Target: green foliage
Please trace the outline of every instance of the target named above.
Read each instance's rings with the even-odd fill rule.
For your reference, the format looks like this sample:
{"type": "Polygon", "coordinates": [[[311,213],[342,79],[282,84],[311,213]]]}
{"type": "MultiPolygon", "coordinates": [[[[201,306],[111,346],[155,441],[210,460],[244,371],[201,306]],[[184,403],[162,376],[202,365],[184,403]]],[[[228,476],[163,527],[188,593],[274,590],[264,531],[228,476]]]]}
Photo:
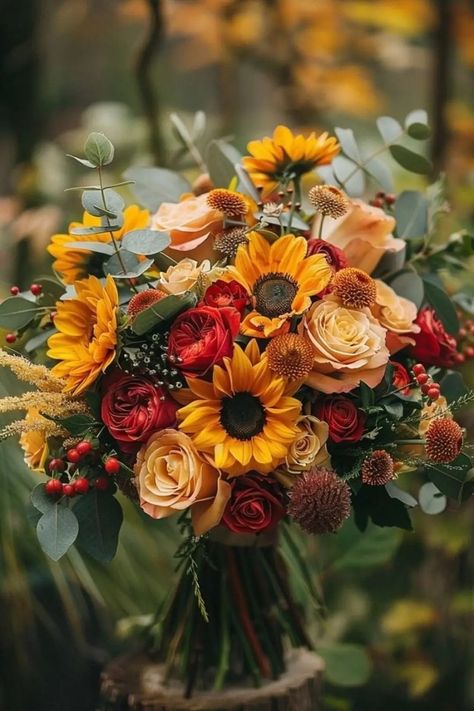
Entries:
{"type": "Polygon", "coordinates": [[[191,184],[184,178],[176,172],[167,169],[152,167],[134,167],[128,169],[124,174],[127,180],[132,180],[134,183],[132,190],[137,200],[145,207],[154,213],[163,202],[178,202],[182,194],[191,191],[191,184]]]}
{"type": "Polygon", "coordinates": [[[0,305],[0,327],[11,330],[18,330],[28,325],[42,310],[40,306],[33,300],[26,299],[21,296],[7,297],[0,305]]]}
{"type": "Polygon", "coordinates": [[[193,306],[197,303],[197,296],[192,292],[188,292],[181,296],[170,295],[162,299],[140,313],[133,319],[132,328],[135,334],[140,335],[144,334],[162,322],[167,321],[179,314],[180,312],[193,306]]]}
{"type": "Polygon", "coordinates": [[[371,566],[382,565],[390,560],[400,544],[402,537],[401,531],[394,528],[382,528],[372,523],[368,524],[366,529],[363,533],[357,526],[352,516],[343,525],[336,537],[328,535],[323,536],[322,552],[325,562],[324,569],[332,573],[356,569],[365,569],[371,566]]]}
{"type": "Polygon", "coordinates": [[[397,234],[398,238],[407,239],[422,237],[426,234],[428,223],[428,200],[421,192],[411,190],[402,192],[398,197],[395,206],[395,213],[397,234]]]}
{"type": "Polygon", "coordinates": [[[441,513],[445,510],[447,503],[447,499],[432,482],[426,482],[421,486],[419,493],[419,501],[421,510],[425,513],[431,515],[435,515],[441,513]]]}
{"type": "Polygon", "coordinates": [[[473,493],[472,463],[469,457],[464,454],[460,454],[454,461],[448,464],[437,464],[431,463],[425,467],[426,473],[431,482],[446,496],[459,502],[463,501],[473,493]]]}
{"type": "Polygon", "coordinates": [[[340,686],[347,687],[356,687],[366,684],[370,676],[372,669],[372,665],[366,650],[361,645],[338,643],[326,643],[318,645],[317,650],[326,663],[325,676],[330,683],[340,686]]]}
{"type": "Polygon", "coordinates": [[[80,548],[92,557],[102,563],[108,563],[114,558],[117,548],[119,534],[123,519],[123,513],[120,504],[112,493],[94,490],[78,498],[73,510],[79,524],[79,530],[76,543],[80,548]]]}
{"type": "Polygon", "coordinates": [[[102,133],[92,132],[89,135],[84,146],[84,152],[87,159],[94,167],[99,167],[110,164],[112,162],[114,155],[114,147],[110,140],[102,133]]]}
{"type": "Polygon", "coordinates": [[[63,418],[54,418],[56,422],[66,429],[72,436],[78,436],[83,437],[89,433],[96,423],[92,418],[85,414],[76,414],[63,418]]]}
{"type": "Polygon", "coordinates": [[[425,299],[434,309],[447,331],[452,334],[456,334],[459,329],[459,322],[456,311],[451,299],[441,287],[436,284],[430,279],[425,276],[424,280],[425,299]]]}
{"type": "Polygon", "coordinates": [[[52,506],[48,511],[44,513],[38,522],[37,527],[37,537],[43,551],[53,560],[58,561],[69,549],[76,539],[79,531],[79,525],[76,517],[72,510],[68,508],[67,504],[60,501],[52,506]]]}
{"type": "Polygon", "coordinates": [[[168,234],[154,230],[144,229],[129,231],[122,240],[122,248],[135,254],[142,255],[153,255],[160,252],[170,244],[170,238],[168,234]]]}
{"type": "Polygon", "coordinates": [[[105,275],[109,274],[116,279],[131,279],[139,277],[153,265],[153,259],[140,260],[137,255],[124,249],[120,249],[119,252],[113,254],[103,267],[105,275]]]}
{"type": "Polygon", "coordinates": [[[412,301],[419,308],[423,302],[425,294],[424,283],[420,276],[412,269],[406,269],[397,274],[389,283],[396,293],[412,301]]]}
{"type": "Polygon", "coordinates": [[[215,140],[210,142],[206,154],[206,162],[210,177],[215,187],[221,187],[228,188],[236,173],[236,165],[240,163],[241,159],[241,155],[235,147],[228,143],[222,140],[215,140]]]}

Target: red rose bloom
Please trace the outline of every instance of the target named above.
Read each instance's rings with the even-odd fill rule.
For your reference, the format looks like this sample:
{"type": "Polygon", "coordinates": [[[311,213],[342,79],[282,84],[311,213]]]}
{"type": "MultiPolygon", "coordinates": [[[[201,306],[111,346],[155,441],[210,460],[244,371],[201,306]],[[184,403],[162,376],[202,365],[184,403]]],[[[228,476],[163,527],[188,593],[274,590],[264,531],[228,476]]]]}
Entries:
{"type": "Polygon", "coordinates": [[[125,451],[133,449],[134,444],[146,441],[152,433],[175,425],[177,405],[166,392],[156,385],[154,381],[145,376],[137,375],[127,375],[118,369],[105,379],[103,397],[101,404],[101,417],[109,432],[122,446],[125,451]]]}
{"type": "Polygon", "coordinates": [[[227,282],[222,280],[218,280],[207,288],[203,299],[203,303],[216,308],[229,307],[234,307],[242,315],[248,302],[248,295],[244,287],[238,282],[234,280],[227,282]]]}
{"type": "Polygon", "coordinates": [[[392,383],[395,389],[399,390],[403,395],[409,395],[410,391],[409,385],[411,381],[410,376],[408,372],[404,366],[399,362],[390,360],[389,363],[393,368],[392,383]]]}
{"type": "Polygon", "coordinates": [[[168,356],[176,361],[176,365],[186,377],[196,377],[204,375],[212,366],[222,361],[224,357],[231,356],[233,349],[233,342],[239,331],[240,323],[240,315],[236,309],[229,307],[218,308],[202,305],[186,311],[177,317],[170,330],[168,345],[168,356]]]}
{"type": "Polygon", "coordinates": [[[329,427],[329,431],[328,435],[330,440],[335,443],[346,442],[356,442],[360,440],[364,431],[366,416],[356,406],[352,400],[342,395],[336,395],[325,398],[318,403],[315,408],[315,415],[321,420],[327,423],[329,427]]]}
{"type": "Polygon", "coordinates": [[[322,239],[309,239],[307,246],[307,256],[309,256],[320,253],[325,255],[328,263],[334,270],[336,272],[344,268],[348,267],[348,262],[344,251],[338,247],[322,239]]]}
{"type": "Polygon", "coordinates": [[[275,528],[286,512],[281,491],[277,482],[257,474],[236,477],[231,483],[232,490],[230,498],[220,523],[235,533],[258,533],[275,528]]]}
{"type": "Polygon", "coordinates": [[[446,367],[453,365],[456,351],[456,341],[454,337],[447,333],[444,327],[431,306],[425,306],[419,313],[415,323],[420,326],[420,332],[416,334],[410,334],[415,341],[415,345],[410,350],[410,355],[418,361],[424,364],[446,367]]]}

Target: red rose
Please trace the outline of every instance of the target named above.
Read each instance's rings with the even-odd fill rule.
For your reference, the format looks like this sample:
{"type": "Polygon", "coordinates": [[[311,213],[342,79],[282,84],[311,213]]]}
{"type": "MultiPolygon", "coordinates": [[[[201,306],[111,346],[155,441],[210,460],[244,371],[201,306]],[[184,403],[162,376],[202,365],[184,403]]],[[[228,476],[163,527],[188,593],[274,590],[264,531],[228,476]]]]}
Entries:
{"type": "Polygon", "coordinates": [[[132,444],[146,441],[152,433],[175,425],[177,405],[166,392],[156,385],[152,379],[141,375],[128,375],[118,370],[105,379],[104,386],[104,393],[101,405],[101,417],[111,435],[119,442],[125,444],[121,447],[126,451],[133,448],[132,444]]]}
{"type": "Polygon", "coordinates": [[[175,361],[183,374],[188,377],[202,376],[215,364],[221,362],[224,357],[231,356],[233,349],[233,342],[239,331],[240,323],[240,314],[236,309],[229,307],[216,308],[204,305],[186,311],[177,317],[170,330],[168,345],[168,356],[175,361]]]}
{"type": "Polygon", "coordinates": [[[392,383],[395,389],[399,390],[403,395],[409,395],[410,391],[410,386],[411,379],[409,374],[405,367],[399,362],[390,360],[389,363],[393,368],[392,383]]]}
{"type": "Polygon", "coordinates": [[[280,487],[276,481],[255,473],[238,477],[232,480],[231,485],[232,489],[231,496],[225,509],[221,523],[234,533],[258,533],[273,529],[283,517],[286,512],[280,487]]]}
{"type": "Polygon", "coordinates": [[[416,334],[410,334],[415,341],[415,345],[410,350],[410,354],[418,361],[425,364],[447,367],[451,366],[455,362],[453,357],[456,352],[456,342],[455,338],[447,333],[444,327],[431,306],[425,306],[419,313],[415,323],[419,325],[421,330],[416,334]]]}
{"type": "Polygon", "coordinates": [[[342,395],[336,395],[325,398],[318,403],[315,408],[315,413],[318,418],[328,424],[329,430],[328,436],[331,441],[336,443],[345,442],[356,442],[360,440],[364,431],[366,416],[356,406],[352,400],[342,395]]]}
{"type": "Polygon", "coordinates": [[[204,304],[217,308],[228,307],[234,307],[242,315],[248,302],[248,295],[246,289],[238,282],[234,280],[227,282],[222,280],[218,280],[207,288],[203,300],[204,304]]]}
{"type": "Polygon", "coordinates": [[[322,239],[309,239],[307,246],[307,256],[309,256],[320,253],[324,254],[329,264],[336,272],[348,266],[347,258],[343,250],[336,246],[322,239]]]}

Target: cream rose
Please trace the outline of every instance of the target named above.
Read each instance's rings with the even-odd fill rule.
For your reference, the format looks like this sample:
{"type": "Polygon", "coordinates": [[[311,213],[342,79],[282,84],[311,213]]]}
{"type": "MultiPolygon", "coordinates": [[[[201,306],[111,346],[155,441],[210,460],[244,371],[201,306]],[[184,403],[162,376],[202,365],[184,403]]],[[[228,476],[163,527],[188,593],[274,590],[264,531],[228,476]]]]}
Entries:
{"type": "Polygon", "coordinates": [[[349,212],[341,218],[334,220],[327,218],[324,223],[325,229],[323,235],[324,239],[343,250],[347,258],[349,266],[360,268],[369,274],[373,272],[386,252],[396,253],[403,264],[405,240],[394,238],[392,233],[395,226],[395,219],[385,213],[382,209],[371,206],[360,200],[352,200],[349,212]]]}
{"type": "Polygon", "coordinates": [[[182,432],[172,429],[165,429],[152,435],[139,451],[134,469],[135,482],[139,495],[141,508],[150,516],[157,519],[165,518],[190,507],[193,525],[196,535],[202,535],[210,529],[219,524],[231,492],[229,484],[222,479],[219,472],[200,457],[190,438],[182,432]]]}
{"type": "Polygon", "coordinates": [[[211,267],[210,262],[206,260],[200,264],[193,259],[185,258],[173,266],[170,266],[167,271],[160,273],[160,288],[168,294],[179,295],[184,293],[194,287],[198,281],[202,280],[209,271],[211,267]]]}
{"type": "Polygon", "coordinates": [[[286,468],[291,473],[298,473],[317,466],[323,466],[328,463],[329,457],[326,444],[328,437],[328,424],[311,415],[302,415],[296,422],[299,432],[289,449],[286,459],[286,468]]]}
{"type": "Polygon", "coordinates": [[[368,309],[355,310],[342,307],[335,296],[327,296],[315,303],[303,320],[301,330],[311,343],[314,349],[314,359],[313,368],[305,382],[311,387],[325,393],[347,392],[358,386],[361,380],[372,387],[379,383],[383,376],[389,353],[385,343],[386,331],[373,316],[368,309]]]}
{"type": "Polygon", "coordinates": [[[389,332],[387,336],[387,345],[392,354],[408,345],[414,345],[415,341],[405,334],[420,333],[420,327],[415,322],[417,315],[417,307],[412,301],[400,296],[389,286],[380,280],[375,280],[376,284],[376,302],[373,308],[371,309],[373,314],[377,319],[389,332]]]}

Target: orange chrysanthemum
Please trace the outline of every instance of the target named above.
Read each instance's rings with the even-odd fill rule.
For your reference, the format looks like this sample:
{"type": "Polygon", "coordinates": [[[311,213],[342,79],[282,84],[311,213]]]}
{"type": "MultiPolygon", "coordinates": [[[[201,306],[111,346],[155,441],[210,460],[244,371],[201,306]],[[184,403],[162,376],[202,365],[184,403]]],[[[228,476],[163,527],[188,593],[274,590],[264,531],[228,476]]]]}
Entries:
{"type": "MultiPolygon", "coordinates": [[[[53,268],[61,277],[66,284],[71,284],[90,275],[99,276],[103,274],[102,268],[103,260],[108,257],[101,254],[82,249],[76,249],[66,246],[72,243],[91,242],[111,243],[111,234],[105,231],[98,234],[81,236],[69,234],[56,234],[51,238],[51,242],[47,249],[50,254],[54,257],[53,268]]],[[[144,228],[149,225],[150,217],[148,210],[143,210],[135,205],[131,205],[124,210],[124,222],[122,227],[113,233],[116,240],[120,241],[127,232],[144,228]]],[[[101,225],[100,217],[93,216],[84,211],[82,223],[74,222],[69,225],[69,232],[74,228],[93,227],[101,225]]]]}
{"type": "Polygon", "coordinates": [[[53,374],[66,380],[64,391],[77,395],[91,386],[100,375],[108,368],[115,358],[117,339],[117,326],[118,294],[116,285],[110,274],[106,279],[104,287],[96,277],[92,276],[75,284],[77,294],[76,298],[56,303],[57,315],[55,319],[55,325],[59,332],[51,336],[48,341],[48,357],[60,361],[52,369],[53,374]]]}
{"type": "Polygon", "coordinates": [[[301,135],[296,135],[286,126],[280,125],[275,128],[272,138],[267,137],[249,142],[248,146],[249,156],[243,158],[243,166],[250,175],[256,186],[263,189],[263,194],[268,195],[281,183],[286,183],[290,180],[312,170],[316,166],[329,164],[340,151],[340,146],[335,137],[329,137],[326,132],[317,137],[314,132],[307,137],[301,135]]]}

